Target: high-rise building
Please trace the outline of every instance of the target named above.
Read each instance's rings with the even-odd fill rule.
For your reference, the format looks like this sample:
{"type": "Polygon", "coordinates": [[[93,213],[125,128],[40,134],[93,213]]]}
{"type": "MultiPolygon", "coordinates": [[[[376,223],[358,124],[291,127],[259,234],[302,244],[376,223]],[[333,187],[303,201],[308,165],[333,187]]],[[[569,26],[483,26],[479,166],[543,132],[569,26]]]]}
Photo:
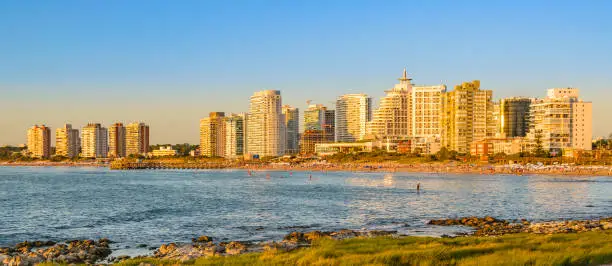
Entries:
{"type": "Polygon", "coordinates": [[[548,94],[546,98],[533,100],[530,106],[530,118],[528,138],[533,142],[541,142],[542,148],[549,151],[558,151],[569,148],[588,150],[592,150],[592,103],[583,101],[579,97],[579,90],[574,88],[554,88],[548,90],[548,94]]]}
{"type": "Polygon", "coordinates": [[[246,122],[247,118],[246,114],[242,113],[240,114],[231,114],[225,118],[225,157],[230,159],[239,158],[243,156],[247,152],[245,143],[246,137],[246,122]]]}
{"type": "Polygon", "coordinates": [[[320,104],[310,104],[304,112],[304,130],[323,130],[324,126],[326,123],[326,113],[327,109],[324,105],[320,104]]]}
{"type": "Polygon", "coordinates": [[[285,154],[295,154],[299,152],[299,109],[285,104],[282,108],[282,114],[284,115],[285,137],[286,142],[285,147],[285,154]]]}
{"type": "Polygon", "coordinates": [[[38,158],[49,158],[51,149],[50,144],[51,139],[50,132],[50,128],[43,125],[40,126],[36,125],[28,129],[27,136],[27,148],[29,153],[31,157],[38,158]]]}
{"type": "Polygon", "coordinates": [[[120,158],[126,156],[126,130],[123,123],[114,123],[109,129],[109,157],[120,158]]]}
{"type": "Polygon", "coordinates": [[[325,110],[325,119],[324,130],[327,142],[334,142],[335,138],[335,110],[325,110]]]}
{"type": "Polygon", "coordinates": [[[135,122],[127,125],[125,129],[126,156],[133,155],[146,155],[150,151],[149,144],[149,126],[144,123],[135,122]]]}
{"type": "Polygon", "coordinates": [[[337,98],[336,103],[336,108],[335,131],[336,136],[335,140],[339,142],[352,142],[362,140],[366,135],[368,131],[368,125],[372,118],[372,98],[364,94],[346,94],[337,98]]]}
{"type": "Polygon", "coordinates": [[[315,153],[315,144],[334,142],[335,124],[335,110],[327,110],[327,107],[321,104],[311,104],[304,112],[304,125],[305,129],[300,138],[300,153],[311,155],[315,153]]]}
{"type": "Polygon", "coordinates": [[[384,138],[389,139],[402,139],[408,137],[411,133],[412,118],[411,113],[412,108],[411,103],[411,97],[412,87],[411,80],[407,75],[406,69],[404,69],[402,77],[398,79],[400,83],[395,85],[395,87],[389,90],[385,91],[386,95],[381,98],[380,105],[378,109],[374,111],[372,119],[369,126],[369,129],[373,137],[380,139],[384,138]]]}
{"type": "Polygon", "coordinates": [[[529,128],[529,112],[532,99],[520,97],[515,97],[513,98],[509,98],[501,99],[499,105],[499,118],[500,132],[503,137],[525,137],[529,128]]]}
{"type": "Polygon", "coordinates": [[[453,91],[442,93],[441,124],[442,146],[455,151],[466,154],[470,152],[472,142],[481,140],[495,136],[495,122],[493,118],[493,113],[492,90],[480,90],[480,81],[476,80],[472,82],[465,82],[461,85],[457,85],[453,91]]]}
{"type": "Polygon", "coordinates": [[[442,104],[442,94],[446,92],[446,85],[435,85],[433,86],[412,86],[411,103],[412,110],[411,114],[412,118],[410,119],[412,123],[411,130],[413,137],[424,138],[439,138],[441,134],[440,116],[440,112],[442,104]]]}
{"type": "Polygon", "coordinates": [[[285,128],[284,117],[281,110],[282,100],[280,91],[276,90],[265,90],[254,93],[250,100],[250,105],[247,123],[247,149],[249,154],[256,155],[261,157],[268,156],[280,156],[284,154],[286,141],[285,140],[285,128]]]}
{"type": "Polygon", "coordinates": [[[56,155],[64,156],[70,158],[74,158],[79,156],[80,144],[80,138],[78,129],[73,129],[71,124],[65,124],[64,127],[56,129],[56,155]]]}
{"type": "Polygon", "coordinates": [[[107,129],[103,127],[98,123],[88,123],[82,130],[82,136],[81,140],[82,150],[81,157],[88,158],[106,158],[108,153],[108,133],[107,129]]]}
{"type": "Polygon", "coordinates": [[[225,128],[225,116],[224,112],[211,112],[208,118],[200,119],[200,151],[202,156],[213,157],[225,157],[226,140],[225,142],[226,135],[225,128]]]}

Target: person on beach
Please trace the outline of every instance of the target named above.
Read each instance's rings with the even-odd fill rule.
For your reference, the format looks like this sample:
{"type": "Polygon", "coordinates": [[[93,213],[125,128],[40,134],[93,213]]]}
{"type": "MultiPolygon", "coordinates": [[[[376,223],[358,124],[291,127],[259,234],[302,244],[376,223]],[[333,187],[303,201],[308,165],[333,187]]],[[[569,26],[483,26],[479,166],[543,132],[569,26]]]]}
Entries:
{"type": "Polygon", "coordinates": [[[309,180],[312,181],[312,174],[309,175],[309,180]]]}
{"type": "Polygon", "coordinates": [[[420,192],[420,183],[417,183],[417,187],[415,188],[417,188],[417,192],[420,192]]]}

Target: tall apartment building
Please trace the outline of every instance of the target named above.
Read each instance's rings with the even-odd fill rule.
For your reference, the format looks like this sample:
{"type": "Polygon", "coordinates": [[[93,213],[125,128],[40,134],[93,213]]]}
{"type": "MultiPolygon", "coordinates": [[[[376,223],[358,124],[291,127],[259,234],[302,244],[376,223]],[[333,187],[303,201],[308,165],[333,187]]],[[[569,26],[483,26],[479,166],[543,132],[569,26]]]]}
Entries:
{"type": "Polygon", "coordinates": [[[108,156],[113,158],[121,158],[126,156],[126,129],[122,123],[115,123],[108,129],[109,133],[109,152],[108,156]]]}
{"type": "Polygon", "coordinates": [[[404,69],[402,77],[398,79],[400,83],[390,90],[385,91],[386,95],[381,98],[380,105],[378,109],[374,111],[372,119],[369,126],[370,133],[376,138],[381,139],[381,138],[402,139],[408,137],[411,133],[412,117],[411,112],[412,108],[411,103],[411,99],[412,87],[411,80],[407,75],[406,69],[404,69]]]}
{"type": "Polygon", "coordinates": [[[579,90],[574,88],[554,88],[548,90],[547,98],[533,100],[530,107],[530,120],[528,138],[533,142],[540,138],[543,149],[551,151],[557,151],[569,148],[588,150],[592,150],[592,103],[583,101],[579,97],[579,90]]]}
{"type": "Polygon", "coordinates": [[[28,129],[27,136],[27,148],[29,153],[31,157],[38,158],[49,158],[51,149],[50,146],[51,137],[50,134],[50,128],[43,125],[40,126],[36,125],[28,129]]]}
{"type": "Polygon", "coordinates": [[[239,114],[231,114],[225,118],[225,157],[231,159],[240,158],[247,152],[245,143],[246,137],[246,122],[247,118],[246,114],[243,113],[239,114]]]}
{"type": "Polygon", "coordinates": [[[321,104],[310,104],[304,112],[304,130],[323,130],[324,126],[326,123],[326,115],[327,107],[321,104]]]}
{"type": "Polygon", "coordinates": [[[213,157],[224,157],[225,155],[226,138],[225,125],[225,116],[224,112],[211,112],[208,118],[200,119],[200,153],[202,156],[213,157]]]}
{"type": "Polygon", "coordinates": [[[88,158],[106,158],[108,153],[108,130],[102,126],[98,123],[88,123],[82,130],[82,135],[81,142],[82,148],[81,157],[88,158]]]}
{"type": "Polygon", "coordinates": [[[253,93],[250,99],[250,105],[247,123],[247,149],[249,154],[263,156],[280,156],[284,154],[286,141],[285,138],[285,128],[284,117],[281,110],[282,100],[280,91],[276,90],[266,90],[253,93]]]}
{"type": "Polygon", "coordinates": [[[446,85],[436,85],[432,86],[412,86],[411,103],[412,109],[411,122],[412,120],[411,132],[413,137],[422,138],[439,138],[442,131],[440,121],[442,102],[442,94],[446,92],[446,85]]]}
{"type": "Polygon", "coordinates": [[[364,94],[346,94],[337,98],[336,103],[336,114],[335,139],[339,142],[352,142],[362,140],[366,135],[368,131],[368,125],[372,118],[372,98],[364,94]]]}
{"type": "Polygon", "coordinates": [[[460,153],[469,153],[472,142],[481,140],[495,136],[496,125],[493,116],[492,90],[480,90],[480,81],[476,80],[472,82],[465,82],[461,85],[457,85],[453,91],[442,93],[441,120],[440,124],[442,131],[442,146],[460,153]]]}
{"type": "Polygon", "coordinates": [[[512,98],[505,98],[500,100],[499,107],[499,118],[500,132],[503,137],[525,137],[529,129],[529,112],[532,99],[521,97],[514,97],[512,98]]]}
{"type": "Polygon", "coordinates": [[[285,154],[295,154],[299,152],[299,135],[300,131],[299,126],[299,109],[285,104],[282,108],[282,114],[284,115],[285,137],[286,142],[285,145],[285,154]]]}
{"type": "Polygon", "coordinates": [[[126,156],[133,155],[144,155],[150,151],[149,144],[149,126],[144,123],[135,122],[127,125],[125,129],[126,156]]]}
{"type": "Polygon", "coordinates": [[[324,131],[326,138],[327,142],[334,142],[335,138],[335,110],[325,110],[325,118],[324,131]]]}
{"type": "Polygon", "coordinates": [[[80,138],[78,129],[73,129],[71,124],[65,124],[64,127],[56,129],[56,155],[64,156],[70,158],[74,158],[79,156],[80,144],[80,138]]]}

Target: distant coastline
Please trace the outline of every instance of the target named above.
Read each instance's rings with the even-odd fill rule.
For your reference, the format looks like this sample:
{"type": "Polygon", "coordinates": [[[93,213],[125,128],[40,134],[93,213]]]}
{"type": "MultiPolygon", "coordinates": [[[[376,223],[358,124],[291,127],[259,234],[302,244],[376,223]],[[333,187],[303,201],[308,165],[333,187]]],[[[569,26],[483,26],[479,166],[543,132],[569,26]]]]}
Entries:
{"type": "MultiPolygon", "coordinates": [[[[139,170],[184,169],[239,169],[255,173],[265,171],[284,171],[288,172],[295,171],[305,171],[318,172],[335,171],[358,172],[412,173],[427,174],[467,174],[490,175],[539,175],[562,176],[612,176],[612,166],[600,165],[577,166],[573,165],[537,165],[529,164],[525,165],[493,164],[484,163],[480,164],[468,163],[446,162],[404,164],[394,162],[358,163],[309,163],[293,164],[271,163],[251,163],[247,162],[231,163],[220,161],[196,167],[187,163],[165,162],[145,162],[141,164],[150,164],[155,166],[139,168],[139,170]]],[[[13,167],[91,167],[110,168],[110,164],[95,162],[67,162],[33,161],[31,162],[0,162],[0,166],[13,167]]],[[[122,170],[132,170],[137,168],[127,168],[122,170]]]]}

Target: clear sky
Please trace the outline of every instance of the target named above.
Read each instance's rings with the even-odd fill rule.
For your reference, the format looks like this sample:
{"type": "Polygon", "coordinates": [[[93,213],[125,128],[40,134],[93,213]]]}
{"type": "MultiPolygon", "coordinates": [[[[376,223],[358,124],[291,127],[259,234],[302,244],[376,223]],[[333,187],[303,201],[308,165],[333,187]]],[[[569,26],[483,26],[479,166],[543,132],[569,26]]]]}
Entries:
{"type": "Polygon", "coordinates": [[[493,89],[495,98],[514,96],[544,97],[547,88],[573,86],[581,89],[582,98],[594,102],[594,136],[612,133],[612,1],[333,1],[329,0],[287,1],[136,1],[0,1],[0,145],[26,143],[26,129],[34,124],[46,124],[55,129],[65,123],[81,128],[87,121],[104,123],[142,121],[151,125],[151,143],[198,143],[199,120],[212,111],[247,112],[249,98],[255,90],[278,89],[282,91],[283,102],[304,109],[307,100],[328,105],[338,96],[347,93],[365,92],[377,99],[395,84],[405,66],[416,84],[446,84],[449,88],[463,81],[480,79],[484,89],[493,89]]]}

